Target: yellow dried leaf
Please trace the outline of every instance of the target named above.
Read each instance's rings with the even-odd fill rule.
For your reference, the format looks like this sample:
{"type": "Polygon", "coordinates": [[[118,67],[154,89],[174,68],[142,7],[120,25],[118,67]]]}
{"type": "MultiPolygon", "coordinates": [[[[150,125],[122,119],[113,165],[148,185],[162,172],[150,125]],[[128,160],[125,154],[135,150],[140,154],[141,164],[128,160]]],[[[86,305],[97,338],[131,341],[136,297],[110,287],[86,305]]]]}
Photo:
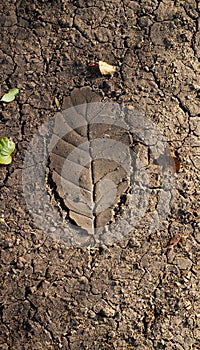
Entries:
{"type": "Polygon", "coordinates": [[[116,66],[111,65],[103,61],[99,61],[99,69],[102,75],[112,75],[114,74],[116,70],[116,66]]]}
{"type": "Polygon", "coordinates": [[[58,99],[57,98],[56,96],[55,99],[55,103],[58,110],[62,109],[60,107],[60,103],[58,99]]]}

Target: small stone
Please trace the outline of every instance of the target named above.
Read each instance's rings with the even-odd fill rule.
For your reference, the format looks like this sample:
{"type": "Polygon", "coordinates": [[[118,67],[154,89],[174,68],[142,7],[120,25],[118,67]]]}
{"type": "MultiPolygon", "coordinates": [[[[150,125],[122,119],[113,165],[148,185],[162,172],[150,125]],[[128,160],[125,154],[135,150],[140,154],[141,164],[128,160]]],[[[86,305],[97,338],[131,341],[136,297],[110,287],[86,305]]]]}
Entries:
{"type": "Polygon", "coordinates": [[[185,269],[189,270],[190,269],[192,265],[192,261],[188,259],[181,257],[176,257],[174,263],[177,264],[180,269],[184,269],[187,270],[185,269]]]}

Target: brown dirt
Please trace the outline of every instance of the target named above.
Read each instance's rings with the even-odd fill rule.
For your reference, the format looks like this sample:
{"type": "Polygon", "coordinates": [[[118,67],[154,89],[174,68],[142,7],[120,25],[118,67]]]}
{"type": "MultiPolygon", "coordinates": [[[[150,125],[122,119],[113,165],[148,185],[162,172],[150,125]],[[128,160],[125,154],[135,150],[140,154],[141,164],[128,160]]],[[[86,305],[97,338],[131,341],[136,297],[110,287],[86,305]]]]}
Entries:
{"type": "Polygon", "coordinates": [[[200,42],[199,21],[200,5],[197,0],[129,1],[58,0],[54,1],[8,1],[2,1],[0,9],[1,37],[0,57],[1,67],[1,96],[10,88],[16,86],[21,90],[15,101],[8,104],[1,103],[0,124],[0,136],[11,136],[17,145],[12,165],[0,167],[1,194],[1,220],[0,224],[1,240],[1,321],[0,346],[1,350],[42,349],[106,349],[162,349],[195,350],[200,349],[199,317],[200,313],[199,292],[199,245],[200,241],[199,224],[199,165],[200,67],[200,42]],[[55,241],[36,226],[28,210],[23,196],[22,179],[23,158],[28,145],[37,128],[56,113],[55,96],[62,102],[76,87],[89,86],[105,100],[131,105],[144,111],[147,117],[161,129],[169,144],[173,145],[181,163],[181,168],[176,177],[176,195],[169,215],[158,229],[149,234],[147,229],[138,227],[122,240],[110,247],[90,248],[75,248],[64,243],[55,241]],[[113,77],[103,77],[89,66],[101,60],[121,67],[113,77]],[[172,237],[183,232],[183,237],[173,249],[164,250],[172,237]]]}

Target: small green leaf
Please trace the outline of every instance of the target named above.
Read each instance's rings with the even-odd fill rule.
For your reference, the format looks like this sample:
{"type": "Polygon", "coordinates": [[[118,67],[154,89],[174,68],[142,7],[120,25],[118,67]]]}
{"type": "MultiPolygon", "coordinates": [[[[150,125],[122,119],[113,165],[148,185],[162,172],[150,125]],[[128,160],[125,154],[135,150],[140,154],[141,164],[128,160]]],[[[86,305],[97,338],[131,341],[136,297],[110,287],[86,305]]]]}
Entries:
{"type": "Polygon", "coordinates": [[[11,163],[12,162],[12,158],[11,155],[15,149],[15,143],[11,140],[8,139],[8,137],[1,137],[0,140],[0,164],[2,164],[6,165],[11,163]]]}
{"type": "Polygon", "coordinates": [[[14,100],[16,95],[19,93],[19,89],[17,88],[13,88],[11,89],[5,94],[3,96],[0,101],[6,102],[10,102],[14,100]]]}

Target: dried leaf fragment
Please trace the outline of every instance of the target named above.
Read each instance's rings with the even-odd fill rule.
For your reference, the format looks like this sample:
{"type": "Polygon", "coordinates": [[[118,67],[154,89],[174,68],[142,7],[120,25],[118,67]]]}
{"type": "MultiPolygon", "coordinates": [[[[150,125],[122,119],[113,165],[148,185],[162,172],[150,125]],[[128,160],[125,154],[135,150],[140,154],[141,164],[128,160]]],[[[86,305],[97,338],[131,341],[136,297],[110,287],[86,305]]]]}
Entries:
{"type": "Polygon", "coordinates": [[[1,137],[0,140],[0,164],[7,165],[11,163],[12,162],[12,158],[11,155],[13,152],[15,148],[15,143],[11,140],[8,139],[8,137],[1,137]]]}
{"type": "Polygon", "coordinates": [[[179,172],[180,171],[180,167],[181,163],[179,159],[174,152],[174,147],[172,146],[168,147],[170,148],[170,154],[171,156],[174,160],[176,172],[179,172]]]}
{"type": "Polygon", "coordinates": [[[9,228],[9,227],[6,222],[4,218],[0,218],[0,223],[5,225],[5,226],[9,228]]]}
{"type": "Polygon", "coordinates": [[[5,94],[3,96],[0,101],[4,102],[8,102],[7,103],[12,101],[14,100],[16,95],[19,93],[19,89],[17,88],[13,88],[11,89],[5,94]]]}
{"type": "Polygon", "coordinates": [[[61,109],[59,100],[58,100],[56,96],[55,98],[54,101],[55,99],[55,104],[57,108],[57,110],[60,110],[61,109]]]}
{"type": "Polygon", "coordinates": [[[181,163],[174,151],[174,147],[172,145],[170,146],[165,148],[163,156],[162,153],[158,158],[154,160],[154,164],[162,166],[164,169],[168,169],[174,174],[176,171],[177,173],[180,171],[180,167],[181,163]]]}
{"type": "Polygon", "coordinates": [[[103,61],[99,61],[99,69],[102,75],[112,75],[114,74],[116,70],[116,66],[111,65],[103,61]]]}
{"type": "Polygon", "coordinates": [[[171,238],[171,239],[168,245],[165,247],[163,248],[166,250],[173,248],[176,244],[177,245],[183,235],[184,234],[180,233],[178,234],[171,238]]]}

